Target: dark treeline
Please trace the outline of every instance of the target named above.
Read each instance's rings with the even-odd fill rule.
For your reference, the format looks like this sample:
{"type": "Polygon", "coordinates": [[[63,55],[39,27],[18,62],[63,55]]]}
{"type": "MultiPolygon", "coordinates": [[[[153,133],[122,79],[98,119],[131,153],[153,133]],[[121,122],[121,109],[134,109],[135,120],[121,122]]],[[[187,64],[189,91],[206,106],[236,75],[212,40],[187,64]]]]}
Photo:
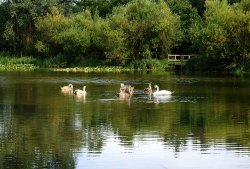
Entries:
{"type": "Polygon", "coordinates": [[[94,60],[105,61],[106,64],[125,65],[132,61],[137,61],[141,59],[160,59],[166,57],[168,53],[187,54],[200,54],[199,58],[190,63],[190,68],[211,70],[220,69],[225,70],[246,68],[247,63],[250,57],[250,0],[156,0],[97,0],[93,1],[89,0],[2,0],[0,3],[0,52],[18,56],[28,55],[43,59],[44,58],[59,58],[69,64],[73,64],[87,60],[94,60]]]}

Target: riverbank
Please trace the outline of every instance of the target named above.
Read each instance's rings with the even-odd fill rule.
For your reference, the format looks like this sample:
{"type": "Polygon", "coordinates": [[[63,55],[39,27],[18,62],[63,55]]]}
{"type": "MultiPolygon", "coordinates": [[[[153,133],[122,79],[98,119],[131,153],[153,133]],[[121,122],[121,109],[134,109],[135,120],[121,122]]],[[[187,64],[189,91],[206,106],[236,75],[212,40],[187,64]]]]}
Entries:
{"type": "Polygon", "coordinates": [[[38,68],[37,64],[36,66],[37,59],[35,59],[31,57],[20,57],[4,56],[0,55],[0,71],[32,71],[38,68]]]}
{"type": "MultiPolygon", "coordinates": [[[[55,58],[40,59],[27,56],[23,57],[10,56],[2,55],[0,53],[0,71],[33,71],[39,69],[45,69],[50,71],[61,72],[122,72],[137,71],[141,71],[162,72],[171,71],[172,69],[169,63],[166,59],[144,59],[131,62],[128,64],[123,66],[117,65],[111,65],[110,63],[106,63],[99,60],[85,60],[81,61],[76,64],[73,63],[69,64],[63,59],[55,57],[55,58]]],[[[200,72],[208,72],[212,71],[212,72],[216,71],[221,72],[228,72],[240,74],[250,72],[250,61],[246,62],[242,65],[240,67],[229,70],[223,70],[217,69],[214,65],[214,67],[207,63],[206,60],[197,58],[199,59],[193,59],[187,62],[184,71],[193,72],[199,71],[200,72]]]]}
{"type": "Polygon", "coordinates": [[[92,72],[123,72],[134,71],[134,69],[126,68],[127,67],[115,66],[100,66],[96,67],[81,67],[65,68],[48,68],[46,69],[50,71],[61,72],[83,72],[87,73],[92,72]]]}
{"type": "Polygon", "coordinates": [[[96,60],[85,60],[76,64],[68,64],[63,60],[59,58],[39,59],[27,56],[23,57],[8,56],[0,55],[0,71],[33,71],[37,69],[45,69],[50,71],[63,72],[117,72],[140,71],[168,71],[169,69],[169,64],[166,60],[150,59],[143,59],[139,61],[136,61],[132,62],[125,66],[109,65],[96,60]]]}

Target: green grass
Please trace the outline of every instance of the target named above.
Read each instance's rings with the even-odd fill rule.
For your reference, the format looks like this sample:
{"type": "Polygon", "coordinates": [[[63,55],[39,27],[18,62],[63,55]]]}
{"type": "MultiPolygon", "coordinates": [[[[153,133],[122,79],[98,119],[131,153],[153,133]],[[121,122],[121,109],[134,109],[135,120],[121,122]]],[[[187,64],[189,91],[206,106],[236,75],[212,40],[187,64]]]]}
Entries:
{"type": "Polygon", "coordinates": [[[32,71],[39,68],[61,68],[66,66],[66,62],[62,60],[62,58],[61,57],[57,57],[45,59],[39,59],[27,56],[21,57],[11,56],[7,54],[1,54],[0,52],[0,71],[32,71]]]}
{"type": "Polygon", "coordinates": [[[144,70],[161,71],[165,71],[169,69],[169,64],[167,60],[151,59],[144,59],[136,61],[135,61],[131,63],[130,63],[128,67],[132,69],[139,70],[144,70]]]}
{"type": "Polygon", "coordinates": [[[37,60],[31,57],[8,57],[0,54],[0,71],[31,71],[37,68],[35,65],[36,61],[37,60]]]}
{"type": "Polygon", "coordinates": [[[37,58],[36,65],[37,66],[40,68],[62,68],[66,67],[67,63],[65,60],[60,57],[52,57],[54,58],[38,59],[37,58]]]}
{"type": "Polygon", "coordinates": [[[36,69],[43,68],[45,68],[52,71],[56,71],[75,72],[118,72],[131,71],[131,69],[127,67],[117,66],[95,66],[99,64],[94,64],[94,61],[87,61],[81,64],[77,64],[78,67],[72,67],[66,68],[66,61],[59,57],[44,59],[37,59],[30,57],[18,57],[1,55],[0,53],[0,71],[32,71],[36,69]],[[91,66],[86,66],[86,65],[90,65],[91,66]]]}
{"type": "Polygon", "coordinates": [[[8,65],[23,64],[34,64],[36,63],[36,59],[35,59],[31,57],[9,57],[0,55],[0,63],[3,64],[8,65]]]}

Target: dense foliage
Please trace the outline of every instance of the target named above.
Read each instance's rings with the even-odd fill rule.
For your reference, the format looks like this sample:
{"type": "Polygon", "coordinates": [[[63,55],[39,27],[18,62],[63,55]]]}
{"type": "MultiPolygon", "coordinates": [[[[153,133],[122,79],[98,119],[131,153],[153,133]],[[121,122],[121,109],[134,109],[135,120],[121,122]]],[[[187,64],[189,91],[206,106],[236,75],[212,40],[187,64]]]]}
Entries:
{"type": "Polygon", "coordinates": [[[202,68],[214,70],[222,69],[223,70],[244,68],[249,61],[250,37],[250,0],[152,0],[98,0],[94,1],[80,0],[72,0],[68,1],[56,0],[5,0],[0,2],[0,51],[17,56],[28,55],[40,58],[58,58],[69,65],[73,65],[90,60],[97,60],[103,64],[125,65],[143,59],[156,59],[164,58],[168,53],[189,54],[200,54],[199,61],[193,61],[193,68],[198,69],[202,68]]]}
{"type": "Polygon", "coordinates": [[[198,45],[197,48],[205,56],[211,67],[221,69],[226,69],[239,68],[249,59],[250,55],[250,16],[249,10],[243,10],[250,4],[250,0],[242,0],[240,4],[235,4],[231,6],[225,1],[207,1],[206,6],[207,9],[204,14],[204,21],[200,24],[194,25],[192,28],[193,34],[192,40],[194,44],[198,45]]]}

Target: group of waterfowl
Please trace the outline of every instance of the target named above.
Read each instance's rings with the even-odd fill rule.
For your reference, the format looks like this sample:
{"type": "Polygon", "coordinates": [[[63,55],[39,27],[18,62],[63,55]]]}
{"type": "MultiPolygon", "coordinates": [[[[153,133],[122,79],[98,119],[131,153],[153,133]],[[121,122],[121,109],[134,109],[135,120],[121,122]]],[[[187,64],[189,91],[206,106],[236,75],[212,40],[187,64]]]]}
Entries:
{"type": "Polygon", "coordinates": [[[155,90],[153,90],[151,86],[151,83],[149,83],[149,87],[145,88],[144,91],[144,92],[149,94],[153,94],[153,96],[168,96],[172,94],[173,92],[172,91],[164,90],[159,90],[159,86],[157,85],[156,85],[153,87],[157,89],[155,90]]]}
{"type": "Polygon", "coordinates": [[[121,98],[127,99],[130,98],[133,94],[134,90],[134,86],[129,85],[125,85],[122,83],[121,82],[120,91],[120,92],[116,94],[121,98]]]}
{"type": "Polygon", "coordinates": [[[85,96],[87,93],[85,89],[86,89],[86,86],[83,86],[83,90],[79,89],[77,89],[73,91],[73,85],[71,84],[69,84],[66,86],[61,87],[61,92],[67,94],[73,94],[77,96],[85,96]]]}
{"type": "MultiPolygon", "coordinates": [[[[153,87],[157,90],[153,90],[151,86],[151,84],[150,82],[148,87],[144,89],[144,92],[151,95],[152,93],[154,97],[161,96],[170,96],[173,92],[166,90],[159,90],[158,84],[153,87]]],[[[122,83],[121,82],[119,93],[116,94],[121,98],[128,99],[133,95],[134,91],[134,86],[129,85],[125,85],[122,83]]],[[[64,93],[73,94],[77,96],[85,96],[87,94],[86,90],[86,86],[83,87],[83,90],[79,89],[73,90],[73,86],[74,85],[70,84],[69,85],[61,87],[61,92],[64,93]]]]}

